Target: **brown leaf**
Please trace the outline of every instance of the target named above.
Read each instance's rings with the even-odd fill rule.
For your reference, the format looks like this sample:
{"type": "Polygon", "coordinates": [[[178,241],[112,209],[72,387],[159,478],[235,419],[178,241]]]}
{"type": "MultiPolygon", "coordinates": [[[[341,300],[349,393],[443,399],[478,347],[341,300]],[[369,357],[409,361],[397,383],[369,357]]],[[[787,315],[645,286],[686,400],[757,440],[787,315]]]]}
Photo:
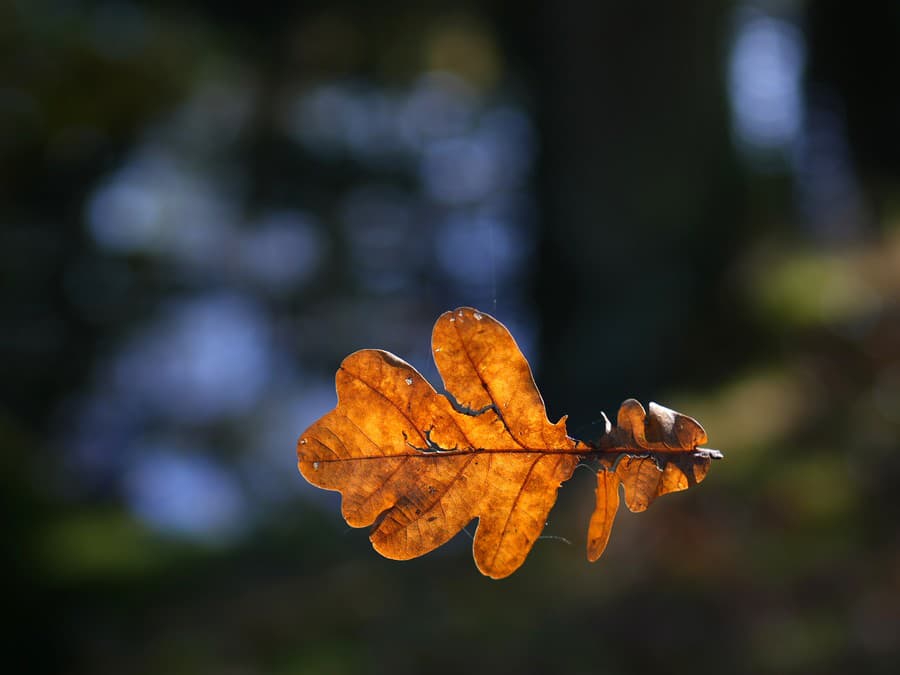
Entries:
{"type": "MultiPolygon", "coordinates": [[[[617,427],[608,431],[601,441],[600,447],[609,450],[628,453],[620,458],[615,468],[615,475],[624,486],[626,506],[633,512],[644,511],[660,495],[683,490],[702,481],[708,472],[711,458],[721,458],[721,452],[697,448],[708,440],[706,433],[697,421],[685,415],[651,402],[648,415],[641,404],[633,399],[628,399],[621,405],[617,418],[617,427]]],[[[606,460],[606,470],[612,470],[610,460],[606,460]]]]}
{"type": "Polygon", "coordinates": [[[617,509],[619,505],[618,480],[611,471],[601,470],[597,472],[596,507],[591,518],[588,532],[587,553],[589,561],[594,562],[601,556],[607,545],[617,509]]]}
{"type": "Polygon", "coordinates": [[[570,477],[578,460],[574,441],[566,436],[564,420],[551,425],[527,363],[508,331],[494,319],[469,308],[443,314],[435,325],[432,347],[445,387],[457,404],[438,394],[411,365],[381,350],[362,350],[345,359],[336,377],[339,405],[305,432],[298,443],[299,470],[312,484],[343,492],[342,512],[349,525],[359,527],[378,521],[369,537],[377,551],[390,558],[407,559],[422,555],[445,543],[476,517],[480,519],[473,543],[475,562],[484,574],[497,578],[506,576],[520,566],[542,530],[560,484],[570,477]]]}
{"type": "Polygon", "coordinates": [[[651,403],[649,418],[637,401],[626,401],[619,413],[617,428],[608,430],[598,445],[586,445],[566,436],[565,418],[551,424],[527,362],[507,329],[493,318],[468,307],[442,314],[435,325],[431,347],[448,396],[439,395],[408,363],[382,350],[361,350],[345,358],[335,378],[339,401],[335,409],[310,426],[297,442],[298,464],[302,475],[313,484],[342,493],[342,514],[352,527],[374,526],[369,537],[375,549],[389,558],[408,560],[441,546],[475,518],[479,520],[473,543],[474,561],[483,574],[500,579],[518,569],[542,530],[561,483],[569,478],[580,458],[601,458],[597,492],[598,506],[591,520],[587,555],[594,561],[605,548],[618,504],[617,483],[626,484],[626,502],[632,510],[642,510],[659,494],[688,487],[692,483],[704,477],[684,455],[706,436],[695,421],[651,403]]]}

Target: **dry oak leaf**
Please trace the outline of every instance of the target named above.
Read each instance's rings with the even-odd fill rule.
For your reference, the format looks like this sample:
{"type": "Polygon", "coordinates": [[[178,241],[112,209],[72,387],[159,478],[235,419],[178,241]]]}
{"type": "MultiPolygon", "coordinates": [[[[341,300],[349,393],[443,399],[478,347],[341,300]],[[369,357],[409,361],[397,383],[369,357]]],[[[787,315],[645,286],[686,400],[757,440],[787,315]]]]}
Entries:
{"type": "Polygon", "coordinates": [[[610,424],[597,444],[585,444],[566,435],[565,417],[551,424],[527,362],[507,329],[492,317],[469,307],[442,314],[434,326],[432,349],[447,395],[438,394],[412,366],[386,351],[369,349],[354,352],[343,361],[336,375],[338,406],[310,426],[300,437],[297,447],[299,472],[313,485],[342,492],[342,515],[353,528],[374,525],[369,536],[376,551],[391,559],[411,559],[443,545],[476,517],[479,523],[474,536],[473,553],[477,568],[488,577],[501,578],[513,573],[523,562],[542,530],[559,488],[582,459],[599,459],[597,505],[589,528],[588,557],[597,559],[607,542],[618,502],[618,482],[625,484],[626,504],[633,510],[642,510],[658,495],[688,487],[704,478],[711,458],[722,457],[720,452],[696,448],[707,437],[695,420],[651,403],[649,417],[635,400],[624,402],[614,429],[610,424]]]}

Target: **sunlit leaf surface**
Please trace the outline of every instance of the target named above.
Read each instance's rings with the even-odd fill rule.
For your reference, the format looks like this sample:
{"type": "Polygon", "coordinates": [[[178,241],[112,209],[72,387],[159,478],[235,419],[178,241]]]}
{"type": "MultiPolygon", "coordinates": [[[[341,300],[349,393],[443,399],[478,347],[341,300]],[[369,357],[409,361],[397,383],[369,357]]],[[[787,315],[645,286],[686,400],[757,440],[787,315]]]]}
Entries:
{"type": "Polygon", "coordinates": [[[343,493],[342,512],[349,526],[373,526],[370,538],[376,550],[392,559],[411,559],[443,545],[476,517],[480,521],[473,542],[474,561],[483,574],[498,579],[509,575],[522,564],[543,528],[561,483],[570,478],[579,460],[599,457],[597,505],[589,530],[588,557],[596,561],[607,544],[618,503],[618,484],[624,484],[626,505],[633,511],[643,511],[658,495],[685,489],[703,479],[716,452],[696,449],[707,437],[696,420],[651,403],[649,416],[633,398],[623,403],[616,422],[596,445],[583,443],[566,435],[565,418],[551,424],[527,361],[507,329],[492,317],[469,307],[442,314],[434,327],[432,348],[448,396],[438,394],[412,366],[386,351],[367,349],[347,356],[336,375],[338,406],[304,431],[298,443],[299,470],[312,484],[343,493]]]}

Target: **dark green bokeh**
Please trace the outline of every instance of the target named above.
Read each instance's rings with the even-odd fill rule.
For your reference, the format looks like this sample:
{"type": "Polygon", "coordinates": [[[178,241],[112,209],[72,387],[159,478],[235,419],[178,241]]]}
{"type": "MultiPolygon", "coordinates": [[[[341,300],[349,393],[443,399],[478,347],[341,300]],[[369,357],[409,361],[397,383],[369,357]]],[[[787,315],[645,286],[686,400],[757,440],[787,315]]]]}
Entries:
{"type": "MultiPolygon", "coordinates": [[[[900,101],[896,84],[900,14],[889,1],[858,10],[841,3],[775,3],[773,11],[802,29],[806,47],[805,91],[809,101],[833,100],[858,192],[854,204],[834,195],[831,218],[803,208],[802,177],[786,162],[760,166],[737,151],[729,124],[728,55],[741,7],[727,3],[490,3],[388,7],[353,2],[300,4],[61,2],[47,0],[0,5],[0,288],[2,497],[6,522],[7,652],[30,672],[146,673],[695,672],[895,672],[900,664],[900,301],[900,101]],[[151,527],[126,507],[115,471],[87,480],[65,455],[76,400],[103,382],[103,363],[174,297],[244,283],[212,271],[207,261],[176,265],[149,254],[109,252],[92,238],[85,216],[93,191],[193,93],[212,81],[252,92],[252,107],[223,160],[217,147],[201,149],[202,171],[242,174],[234,195],[248,215],[298,206],[316,215],[328,247],[314,276],[289,293],[257,292],[277,322],[273,340],[294,356],[301,377],[327,382],[344,353],[369,345],[393,349],[426,369],[428,326],[441,310],[475,303],[506,321],[532,321],[535,372],[552,420],[568,412],[570,433],[590,438],[594,422],[628,396],[657,400],[698,418],[725,455],[700,488],[661,499],[645,515],[620,514],[605,557],[590,566],[582,553],[594,487],[590,471],[580,469],[561,494],[545,533],[572,541],[540,540],[522,569],[501,583],[477,575],[464,534],[426,558],[403,563],[384,560],[341,521],[336,498],[318,498],[301,481],[284,499],[245,506],[254,516],[238,537],[220,540],[174,536],[151,527]],[[289,142],[279,124],[284,92],[322,82],[358,81],[377,91],[403,88],[429,68],[453,69],[485,98],[520,107],[534,123],[538,147],[533,179],[524,186],[538,206],[529,233],[536,247],[515,285],[446,286],[427,264],[393,290],[373,290],[357,272],[352,232],[337,225],[342,196],[358,183],[375,181],[412,192],[409,176],[395,166],[318,156],[289,142]]],[[[182,438],[212,444],[243,479],[265,424],[236,414],[216,425],[186,425],[182,438]]],[[[294,475],[294,443],[310,414],[298,408],[296,429],[284,436],[284,472],[294,475]]],[[[405,252],[428,254],[434,233],[425,227],[405,252]]],[[[160,430],[121,427],[123,450],[135,436],[160,430]]]]}

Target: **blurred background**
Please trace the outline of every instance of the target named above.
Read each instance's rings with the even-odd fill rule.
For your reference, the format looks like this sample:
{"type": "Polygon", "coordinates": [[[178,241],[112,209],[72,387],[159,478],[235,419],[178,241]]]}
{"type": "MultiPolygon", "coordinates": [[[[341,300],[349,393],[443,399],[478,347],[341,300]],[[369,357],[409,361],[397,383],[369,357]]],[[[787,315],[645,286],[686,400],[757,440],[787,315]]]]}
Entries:
{"type": "Polygon", "coordinates": [[[107,673],[645,673],[895,673],[900,666],[900,63],[900,6],[895,1],[439,3],[10,0],[0,4],[0,382],[7,660],[26,672],[107,673]],[[700,488],[663,498],[643,515],[621,511],[605,556],[591,566],[583,553],[595,482],[589,470],[575,471],[524,567],[496,583],[477,574],[466,534],[424,558],[403,563],[383,559],[340,518],[338,497],[308,486],[296,472],[295,441],[307,425],[334,406],[333,372],[346,354],[365,346],[392,350],[439,384],[430,356],[430,327],[442,310],[472,304],[507,323],[532,364],[552,420],[568,412],[570,434],[590,440],[625,397],[655,400],[698,418],[725,455],[700,488]]]}

